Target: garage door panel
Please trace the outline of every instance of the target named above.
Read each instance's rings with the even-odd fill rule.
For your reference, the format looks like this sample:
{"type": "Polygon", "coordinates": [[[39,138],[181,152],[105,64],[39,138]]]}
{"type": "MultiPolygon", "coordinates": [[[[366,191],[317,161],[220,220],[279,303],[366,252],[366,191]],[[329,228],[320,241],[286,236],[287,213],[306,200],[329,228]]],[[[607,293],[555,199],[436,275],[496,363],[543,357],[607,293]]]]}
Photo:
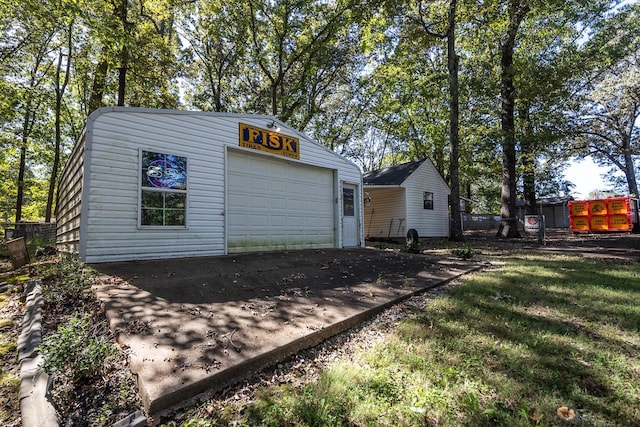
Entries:
{"type": "Polygon", "coordinates": [[[264,191],[268,190],[269,186],[269,183],[263,180],[257,180],[257,179],[251,181],[251,187],[256,190],[259,191],[264,191]]]}
{"type": "MultiPolygon", "coordinates": [[[[268,189],[273,192],[282,192],[287,190],[287,188],[289,181],[287,180],[288,179],[275,177],[271,179],[266,181],[268,184],[268,189]]],[[[270,173],[276,173],[276,171],[274,171],[270,173]]],[[[268,179],[266,178],[260,178],[263,179],[268,179]]]]}
{"type": "Polygon", "coordinates": [[[330,170],[263,156],[230,151],[228,156],[227,187],[228,208],[227,213],[227,239],[229,252],[239,252],[261,250],[326,247],[334,247],[333,172],[330,170]]]}
{"type": "Polygon", "coordinates": [[[273,214],[275,215],[270,215],[270,222],[271,226],[277,229],[284,228],[288,226],[296,226],[295,221],[290,219],[285,215],[277,215],[273,214]]]}
{"type": "MultiPolygon", "coordinates": [[[[304,194],[304,187],[301,183],[297,182],[290,182],[288,185],[288,190],[290,194],[294,195],[303,196],[304,194]]],[[[297,177],[295,177],[291,179],[297,179],[297,177]]]]}
{"type": "Polygon", "coordinates": [[[269,225],[269,216],[265,215],[255,214],[250,214],[247,219],[250,224],[251,224],[251,228],[257,230],[262,230],[269,225]]]}
{"type": "Polygon", "coordinates": [[[233,209],[237,211],[242,210],[247,208],[248,204],[247,199],[248,201],[248,197],[245,195],[234,194],[234,195],[229,195],[227,204],[229,209],[233,209]]]}
{"type": "Polygon", "coordinates": [[[260,161],[254,157],[247,157],[247,163],[250,168],[251,171],[255,172],[255,174],[262,175],[268,175],[269,173],[269,165],[265,163],[260,161]]]}
{"type": "Polygon", "coordinates": [[[269,208],[270,206],[270,200],[265,196],[255,196],[255,199],[254,199],[252,204],[250,205],[254,208],[265,209],[265,210],[269,208]]]}
{"type": "Polygon", "coordinates": [[[290,227],[297,229],[303,229],[305,226],[305,219],[303,216],[293,215],[289,215],[287,219],[287,222],[290,227]]]}
{"type": "Polygon", "coordinates": [[[231,227],[241,227],[245,224],[249,222],[246,215],[235,215],[232,217],[228,217],[227,222],[228,220],[228,226],[231,227]]]}

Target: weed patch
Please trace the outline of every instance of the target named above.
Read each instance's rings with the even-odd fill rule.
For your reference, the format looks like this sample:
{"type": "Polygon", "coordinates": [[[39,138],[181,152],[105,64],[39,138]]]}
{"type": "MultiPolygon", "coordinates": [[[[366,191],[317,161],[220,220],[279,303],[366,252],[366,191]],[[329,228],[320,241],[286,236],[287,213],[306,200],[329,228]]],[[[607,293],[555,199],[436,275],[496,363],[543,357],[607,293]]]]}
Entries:
{"type": "Polygon", "coordinates": [[[54,263],[42,264],[40,268],[39,273],[43,280],[42,294],[46,303],[53,306],[70,302],[74,303],[85,299],[94,280],[95,274],[92,270],[79,261],[77,257],[73,255],[66,254],[61,256],[58,261],[54,263]]]}
{"type": "Polygon", "coordinates": [[[42,368],[52,379],[51,399],[63,423],[67,425],[111,425],[140,407],[139,399],[128,366],[126,356],[115,343],[102,309],[91,288],[96,274],[72,255],[62,255],[57,259],[38,265],[38,272],[42,279],[42,294],[45,301],[43,324],[44,330],[43,342],[39,348],[43,358],[42,368]]]}
{"type": "Polygon", "coordinates": [[[471,246],[467,245],[462,245],[464,246],[453,248],[451,249],[451,253],[455,256],[460,258],[464,260],[467,260],[472,258],[475,252],[475,251],[471,246]]]}
{"type": "Polygon", "coordinates": [[[413,241],[409,243],[407,243],[402,247],[401,251],[404,252],[415,254],[421,254],[423,250],[423,246],[421,242],[417,241],[413,241]]]}
{"type": "Polygon", "coordinates": [[[106,322],[98,322],[86,314],[76,314],[66,323],[58,327],[57,331],[47,336],[41,345],[39,349],[44,361],[41,368],[54,379],[63,383],[69,382],[76,383],[90,380],[102,373],[108,359],[114,355],[115,351],[114,346],[104,340],[105,332],[107,328],[106,322]]]}

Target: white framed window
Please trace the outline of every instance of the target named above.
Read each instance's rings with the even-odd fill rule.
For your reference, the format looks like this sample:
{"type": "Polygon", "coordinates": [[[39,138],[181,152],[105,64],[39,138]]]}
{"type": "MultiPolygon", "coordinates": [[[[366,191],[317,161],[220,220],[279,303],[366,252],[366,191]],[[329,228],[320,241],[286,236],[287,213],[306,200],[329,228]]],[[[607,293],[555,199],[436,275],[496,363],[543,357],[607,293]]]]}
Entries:
{"type": "Polygon", "coordinates": [[[355,216],[355,190],[351,188],[343,188],[343,216],[347,217],[351,217],[355,216]]]}
{"type": "Polygon", "coordinates": [[[424,209],[433,210],[433,192],[423,192],[423,207],[424,209]]]}
{"type": "Polygon", "coordinates": [[[187,157],[141,150],[140,155],[140,186],[139,223],[141,227],[176,227],[185,228],[187,224],[187,157]]]}

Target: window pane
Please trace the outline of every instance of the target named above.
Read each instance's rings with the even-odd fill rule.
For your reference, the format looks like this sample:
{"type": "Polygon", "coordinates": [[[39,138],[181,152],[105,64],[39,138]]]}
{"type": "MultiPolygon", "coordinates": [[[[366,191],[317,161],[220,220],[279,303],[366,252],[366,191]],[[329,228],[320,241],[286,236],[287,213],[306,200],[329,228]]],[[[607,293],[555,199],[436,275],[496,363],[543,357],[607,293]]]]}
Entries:
{"type": "Polygon", "coordinates": [[[151,191],[146,191],[142,190],[142,201],[141,203],[143,208],[163,208],[163,193],[159,192],[151,191]]]}
{"type": "Polygon", "coordinates": [[[141,225],[186,225],[186,193],[180,193],[161,191],[146,191],[142,190],[141,213],[141,225]]]}
{"type": "Polygon", "coordinates": [[[343,216],[355,216],[354,195],[354,189],[343,188],[343,216]]]}
{"type": "Polygon", "coordinates": [[[432,210],[433,208],[433,192],[423,192],[423,208],[432,210]]]}
{"type": "Polygon", "coordinates": [[[176,208],[184,209],[186,200],[186,194],[181,193],[166,192],[165,195],[165,208],[178,209],[176,208]]]}
{"type": "Polygon", "coordinates": [[[153,178],[162,178],[162,170],[157,166],[153,166],[162,160],[162,154],[143,151],[142,154],[142,183],[143,187],[154,187],[153,182],[153,178]]]}
{"type": "Polygon", "coordinates": [[[141,218],[141,225],[163,225],[163,209],[142,209],[141,218]]]}
{"type": "Polygon", "coordinates": [[[181,226],[185,225],[185,215],[183,210],[165,210],[165,225],[181,226]]]}
{"type": "Polygon", "coordinates": [[[187,170],[187,159],[184,157],[142,151],[142,183],[143,187],[152,187],[157,188],[186,190],[187,170]]]}

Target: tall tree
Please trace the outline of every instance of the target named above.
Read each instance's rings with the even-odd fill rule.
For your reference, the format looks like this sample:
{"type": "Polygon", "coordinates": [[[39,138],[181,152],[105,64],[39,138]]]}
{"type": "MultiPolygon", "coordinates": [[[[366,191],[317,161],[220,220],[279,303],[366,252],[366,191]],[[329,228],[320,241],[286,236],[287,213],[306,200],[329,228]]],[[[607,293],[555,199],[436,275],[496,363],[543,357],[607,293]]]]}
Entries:
{"type": "Polygon", "coordinates": [[[325,2],[312,0],[280,0],[273,2],[253,0],[249,2],[249,23],[251,52],[251,61],[261,73],[253,82],[253,102],[249,109],[267,112],[303,130],[321,108],[318,102],[322,95],[331,89],[342,74],[349,72],[357,40],[357,24],[361,12],[366,9],[366,4],[354,1],[325,2]]]}
{"type": "Polygon", "coordinates": [[[66,56],[64,52],[66,47],[60,47],[56,68],[54,81],[55,95],[54,114],[55,128],[54,153],[54,157],[49,180],[49,185],[45,216],[45,222],[51,222],[55,192],[60,165],[62,140],[62,135],[61,131],[62,125],[62,117],[63,99],[70,77],[73,47],[73,32],[74,24],[71,20],[66,29],[67,37],[66,56]]]}
{"type": "Polygon", "coordinates": [[[126,83],[126,79],[129,62],[129,49],[128,45],[131,38],[131,24],[128,19],[129,11],[129,0],[120,0],[119,4],[115,5],[116,15],[119,19],[122,27],[122,42],[119,55],[120,63],[118,70],[118,87],[117,106],[125,106],[126,83]]]}
{"type": "MultiPolygon", "coordinates": [[[[450,238],[455,241],[463,241],[462,221],[460,207],[459,153],[459,80],[458,76],[459,68],[459,60],[456,50],[456,18],[457,0],[449,0],[446,23],[446,31],[441,36],[431,30],[431,24],[424,21],[422,13],[420,13],[422,25],[426,32],[433,36],[438,36],[446,40],[447,50],[448,87],[449,97],[448,101],[449,107],[449,175],[451,194],[451,223],[450,238]]],[[[421,12],[421,5],[418,10],[421,12]]]]}
{"type": "Polygon", "coordinates": [[[501,221],[497,235],[508,238],[520,237],[516,212],[516,185],[517,181],[516,170],[517,164],[514,114],[515,108],[515,96],[513,58],[518,30],[530,8],[528,0],[510,0],[507,7],[508,11],[508,23],[506,32],[503,36],[500,44],[501,92],[501,106],[500,115],[501,119],[502,161],[501,221]]]}
{"type": "Polygon", "coordinates": [[[34,42],[24,46],[22,58],[25,62],[21,64],[24,68],[20,75],[14,77],[21,81],[20,89],[22,101],[17,105],[21,115],[21,121],[18,131],[20,138],[20,152],[17,181],[17,188],[15,222],[22,221],[22,211],[23,207],[27,172],[27,155],[32,134],[38,118],[40,107],[44,100],[45,94],[43,90],[44,82],[52,65],[49,56],[52,41],[56,33],[56,29],[52,23],[46,21],[44,15],[36,16],[30,24],[30,31],[37,32],[38,36],[34,38],[34,42]]]}
{"type": "Polygon", "coordinates": [[[601,78],[594,86],[582,107],[582,114],[580,118],[579,139],[584,148],[583,152],[587,153],[599,163],[603,165],[612,165],[624,175],[628,193],[638,196],[638,183],[636,173],[637,165],[640,154],[640,127],[638,123],[640,115],[640,49],[621,61],[601,78]]]}
{"type": "Polygon", "coordinates": [[[246,93],[241,76],[248,76],[250,69],[246,66],[247,60],[248,18],[249,9],[245,2],[227,2],[223,0],[205,0],[184,11],[184,16],[180,21],[181,36],[189,42],[183,49],[185,59],[189,63],[187,72],[191,79],[191,89],[187,94],[186,101],[198,108],[207,111],[238,111],[242,109],[246,93]],[[231,21],[235,25],[228,25],[231,21]]]}
{"type": "Polygon", "coordinates": [[[154,108],[178,108],[178,96],[177,78],[184,65],[178,62],[179,52],[179,38],[175,28],[176,8],[187,7],[188,2],[177,2],[173,0],[157,0],[152,2],[141,0],[87,0],[83,16],[86,34],[82,44],[78,49],[75,72],[77,78],[81,79],[83,109],[89,113],[103,105],[120,105],[141,106],[154,108]]]}
{"type": "Polygon", "coordinates": [[[451,202],[451,239],[455,241],[464,241],[462,225],[462,220],[460,207],[459,150],[460,145],[459,138],[459,80],[458,76],[459,68],[459,60],[456,50],[455,37],[456,39],[456,16],[457,0],[450,0],[449,4],[447,36],[447,49],[450,96],[449,94],[450,114],[450,166],[449,170],[450,174],[451,202]]]}

